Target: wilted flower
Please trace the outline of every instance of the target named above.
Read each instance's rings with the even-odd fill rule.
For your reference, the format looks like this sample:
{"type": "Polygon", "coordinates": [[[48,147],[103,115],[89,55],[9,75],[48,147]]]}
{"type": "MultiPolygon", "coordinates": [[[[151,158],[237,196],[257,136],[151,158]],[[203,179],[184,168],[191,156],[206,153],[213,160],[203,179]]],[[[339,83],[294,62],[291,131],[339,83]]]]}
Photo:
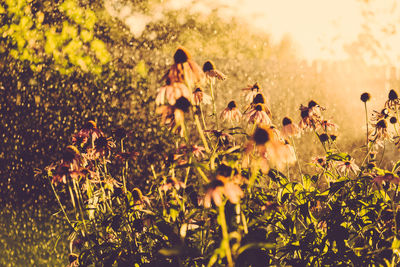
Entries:
{"type": "Polygon", "coordinates": [[[200,103],[209,104],[211,104],[212,99],[211,96],[208,95],[204,93],[202,89],[199,87],[194,90],[193,95],[194,104],[196,105],[200,105],[200,103]]]}
{"type": "Polygon", "coordinates": [[[249,85],[248,87],[241,89],[246,92],[246,101],[248,102],[252,101],[255,97],[260,91],[260,87],[258,83],[257,82],[253,85],[249,85]]]}
{"type": "Polygon", "coordinates": [[[185,83],[191,86],[197,83],[202,81],[204,77],[204,73],[203,72],[196,62],[191,59],[191,56],[187,50],[183,47],[179,47],[176,51],[174,55],[174,64],[170,68],[165,77],[170,79],[171,84],[176,83],[185,83]]]}
{"type": "Polygon", "coordinates": [[[158,93],[155,101],[157,105],[163,104],[165,103],[165,97],[170,105],[174,105],[177,99],[181,97],[186,97],[184,98],[190,99],[190,94],[189,90],[184,83],[171,83],[169,78],[167,78],[166,85],[163,86],[158,89],[158,93]]]}
{"type": "Polygon", "coordinates": [[[97,128],[97,124],[92,120],[88,120],[90,121],[87,121],[81,130],[73,136],[73,141],[77,142],[78,140],[82,140],[82,139],[87,141],[88,138],[92,138],[92,142],[99,137],[104,135],[102,131],[101,130],[97,128]]]}
{"type": "Polygon", "coordinates": [[[325,108],[320,106],[320,105],[313,100],[310,100],[308,104],[308,108],[311,114],[315,114],[319,116],[321,116],[321,111],[325,110],[325,108]]]}
{"type": "Polygon", "coordinates": [[[355,164],[354,159],[348,159],[343,161],[342,161],[337,164],[337,167],[339,171],[344,172],[352,171],[352,172],[356,173],[360,171],[360,168],[355,164]]]}
{"type": "Polygon", "coordinates": [[[302,129],[316,129],[316,128],[320,123],[321,119],[319,115],[320,113],[320,109],[315,106],[311,108],[307,107],[305,107],[301,105],[300,109],[301,111],[301,118],[302,118],[298,126],[302,129]]]}
{"type": "Polygon", "coordinates": [[[388,96],[388,99],[385,104],[385,107],[388,108],[392,110],[396,110],[400,103],[400,99],[398,97],[397,93],[392,89],[391,89],[388,96]]]}
{"type": "Polygon", "coordinates": [[[372,118],[371,121],[372,123],[377,122],[380,120],[385,119],[387,119],[389,116],[389,110],[386,108],[383,109],[379,112],[374,110],[372,114],[372,118]]]}
{"type": "Polygon", "coordinates": [[[269,117],[273,116],[267,104],[266,103],[265,96],[261,93],[257,93],[259,94],[256,94],[252,101],[251,105],[250,103],[250,108],[254,108],[255,106],[259,105],[259,104],[263,106],[263,108],[269,117]]]}
{"type": "Polygon", "coordinates": [[[370,140],[373,141],[383,141],[389,139],[391,139],[391,137],[387,129],[387,124],[386,120],[382,119],[375,124],[373,124],[374,130],[372,134],[371,132],[370,140]]]}
{"type": "Polygon", "coordinates": [[[210,132],[217,138],[218,142],[218,146],[227,146],[232,139],[233,139],[232,135],[229,134],[224,132],[223,130],[217,131],[219,130],[207,130],[204,132],[210,132]]]}
{"type": "Polygon", "coordinates": [[[319,121],[319,122],[318,126],[322,128],[324,132],[326,132],[337,131],[338,127],[335,123],[333,123],[329,120],[323,120],[319,121]]]}
{"type": "Polygon", "coordinates": [[[69,145],[65,150],[63,153],[61,163],[67,165],[65,166],[69,166],[72,170],[78,170],[84,163],[79,151],[75,146],[69,145]]]}
{"type": "Polygon", "coordinates": [[[135,188],[131,191],[133,202],[135,206],[134,208],[137,209],[141,209],[145,207],[146,206],[151,206],[150,201],[148,197],[144,196],[143,195],[140,189],[136,188],[135,188]]]}
{"type": "Polygon", "coordinates": [[[300,132],[298,126],[295,124],[293,124],[291,119],[287,117],[285,117],[282,122],[283,126],[281,131],[284,137],[287,138],[293,136],[298,136],[300,132]]]}
{"type": "Polygon", "coordinates": [[[112,148],[116,147],[115,143],[113,142],[111,138],[107,138],[103,136],[98,138],[97,138],[94,143],[95,147],[94,145],[95,152],[97,155],[98,156],[109,156],[110,153],[112,148]]]}
{"type": "Polygon", "coordinates": [[[260,104],[258,104],[256,105],[245,113],[245,115],[249,123],[262,123],[268,125],[269,125],[272,123],[270,118],[265,110],[264,105],[260,104]]]}
{"type": "Polygon", "coordinates": [[[400,180],[400,178],[392,173],[385,173],[384,175],[380,175],[376,176],[373,178],[373,182],[377,183],[378,184],[382,184],[384,182],[390,183],[399,184],[400,180]]]}
{"type": "Polygon", "coordinates": [[[227,104],[229,105],[222,111],[220,116],[224,121],[227,120],[231,122],[233,122],[234,120],[238,123],[242,115],[236,105],[235,101],[231,101],[227,104]]]}
{"type": "Polygon", "coordinates": [[[226,79],[226,75],[221,72],[215,68],[215,66],[213,62],[211,61],[206,61],[203,66],[203,72],[205,73],[206,77],[211,78],[216,78],[220,80],[224,80],[226,79]]]}

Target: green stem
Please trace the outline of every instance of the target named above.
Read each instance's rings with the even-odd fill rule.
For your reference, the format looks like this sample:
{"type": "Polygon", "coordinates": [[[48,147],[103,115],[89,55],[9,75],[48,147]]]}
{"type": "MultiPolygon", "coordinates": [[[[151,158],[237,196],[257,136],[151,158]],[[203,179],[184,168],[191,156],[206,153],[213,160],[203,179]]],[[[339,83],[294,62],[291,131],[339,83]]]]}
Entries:
{"type": "Polygon", "coordinates": [[[52,182],[51,182],[49,177],[48,176],[49,182],[50,184],[54,193],[58,203],[67,221],[71,228],[75,230],[75,229],[70,220],[64,208],[56,191],[52,182]]]}
{"type": "Polygon", "coordinates": [[[233,262],[232,255],[229,242],[229,236],[228,229],[225,216],[225,205],[226,201],[221,205],[219,207],[219,222],[221,227],[223,238],[221,246],[225,249],[225,253],[227,258],[228,264],[229,267],[233,267],[233,262]]]}
{"type": "Polygon", "coordinates": [[[211,94],[213,105],[213,114],[215,117],[216,126],[216,130],[220,129],[219,128],[218,115],[216,109],[216,101],[214,93],[213,82],[215,80],[211,79],[210,80],[209,82],[211,94]]]}
{"type": "MultiPolygon", "coordinates": [[[[128,161],[125,161],[125,165],[123,171],[122,171],[123,187],[125,195],[127,193],[126,180],[126,173],[128,169],[128,161]]],[[[121,152],[124,153],[124,150],[123,139],[121,139],[121,152]]]]}
{"type": "Polygon", "coordinates": [[[364,103],[365,109],[366,125],[366,149],[368,152],[368,145],[369,141],[368,139],[369,133],[368,122],[368,118],[367,105],[365,101],[364,103]]]}
{"type": "Polygon", "coordinates": [[[194,115],[195,121],[195,123],[197,127],[197,129],[202,140],[204,146],[207,153],[210,153],[210,150],[206,139],[200,123],[199,118],[197,114],[194,115]]]}
{"type": "Polygon", "coordinates": [[[297,166],[298,164],[299,173],[302,179],[303,179],[303,176],[301,167],[298,156],[297,157],[297,152],[294,140],[291,136],[290,139],[293,146],[294,153],[296,158],[297,166]]]}

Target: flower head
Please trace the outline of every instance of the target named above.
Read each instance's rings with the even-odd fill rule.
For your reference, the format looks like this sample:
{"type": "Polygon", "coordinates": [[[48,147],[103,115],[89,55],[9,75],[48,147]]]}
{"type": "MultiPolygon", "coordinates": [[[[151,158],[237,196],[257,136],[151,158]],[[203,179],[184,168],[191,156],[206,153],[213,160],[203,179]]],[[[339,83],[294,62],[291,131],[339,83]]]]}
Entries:
{"type": "Polygon", "coordinates": [[[370,100],[371,97],[370,94],[365,92],[365,93],[362,94],[360,98],[363,103],[364,101],[364,103],[370,100]]]}
{"type": "Polygon", "coordinates": [[[346,172],[346,173],[350,171],[356,173],[360,171],[360,168],[355,164],[354,159],[350,158],[351,159],[347,159],[338,163],[337,166],[338,170],[342,172],[346,172]]]}
{"type": "Polygon", "coordinates": [[[387,127],[387,123],[385,119],[382,119],[377,122],[378,123],[373,124],[374,130],[371,134],[369,138],[372,141],[382,142],[382,141],[391,139],[391,136],[388,131],[387,127]]]}
{"type": "Polygon", "coordinates": [[[215,68],[215,66],[213,62],[211,61],[206,61],[203,66],[203,72],[205,73],[206,77],[211,78],[216,78],[220,80],[224,80],[226,79],[226,75],[221,72],[215,68]]]}
{"type": "Polygon", "coordinates": [[[191,56],[187,50],[183,47],[179,47],[176,51],[174,55],[174,64],[170,68],[164,78],[169,78],[171,84],[176,83],[185,83],[191,86],[202,81],[204,77],[204,73],[203,72],[196,62],[192,60],[191,56]]]}
{"type": "Polygon", "coordinates": [[[235,101],[230,101],[225,109],[222,111],[220,116],[223,121],[227,120],[232,122],[235,120],[236,122],[240,122],[239,121],[242,116],[242,115],[236,105],[235,101]]]}
{"type": "Polygon", "coordinates": [[[298,136],[300,132],[298,126],[295,124],[293,124],[291,119],[287,117],[285,117],[282,122],[283,128],[282,126],[282,131],[281,131],[284,137],[287,138],[293,136],[298,136]]]}
{"type": "Polygon", "coordinates": [[[209,95],[204,93],[202,89],[199,87],[194,90],[193,95],[194,104],[196,105],[200,105],[200,103],[209,104],[211,104],[212,99],[209,95]]]}
{"type": "Polygon", "coordinates": [[[264,124],[260,124],[255,130],[250,141],[246,144],[245,154],[243,162],[245,168],[253,158],[260,169],[264,172],[268,172],[270,165],[274,165],[281,169],[286,163],[291,162],[290,153],[291,148],[284,145],[286,144],[278,140],[272,129],[268,126],[264,124]]]}
{"type": "Polygon", "coordinates": [[[259,84],[257,82],[253,85],[249,85],[248,87],[242,89],[246,94],[246,101],[248,102],[252,101],[257,94],[261,91],[259,84]]]}
{"type": "Polygon", "coordinates": [[[159,107],[157,107],[156,112],[157,113],[161,115],[161,123],[167,125],[167,127],[171,130],[179,130],[179,131],[182,137],[183,135],[184,127],[182,127],[184,123],[184,113],[190,112],[189,111],[191,105],[190,101],[186,98],[185,97],[182,97],[178,98],[173,106],[168,105],[164,105],[159,107]]]}
{"type": "Polygon", "coordinates": [[[385,107],[390,109],[392,110],[396,110],[400,103],[400,98],[399,100],[398,95],[395,90],[391,89],[388,96],[388,99],[385,104],[385,107]]]}
{"type": "Polygon", "coordinates": [[[231,203],[235,204],[239,203],[240,199],[244,196],[244,194],[240,187],[231,177],[225,176],[222,174],[217,174],[216,176],[210,183],[207,187],[206,192],[203,203],[206,208],[211,207],[211,201],[213,201],[216,206],[220,206],[223,200],[223,196],[226,196],[231,203]]]}
{"type": "Polygon", "coordinates": [[[265,109],[264,105],[259,103],[259,104],[254,105],[253,108],[252,108],[245,113],[246,119],[247,117],[248,122],[253,123],[262,123],[267,125],[271,125],[271,120],[268,114],[265,109]]]}
{"type": "Polygon", "coordinates": [[[184,98],[190,99],[190,95],[189,90],[186,86],[185,84],[179,82],[175,83],[171,83],[169,78],[167,78],[166,86],[165,84],[163,87],[158,88],[158,93],[155,101],[157,105],[164,104],[166,98],[168,102],[170,105],[174,105],[177,99],[181,97],[186,97],[184,98]]]}

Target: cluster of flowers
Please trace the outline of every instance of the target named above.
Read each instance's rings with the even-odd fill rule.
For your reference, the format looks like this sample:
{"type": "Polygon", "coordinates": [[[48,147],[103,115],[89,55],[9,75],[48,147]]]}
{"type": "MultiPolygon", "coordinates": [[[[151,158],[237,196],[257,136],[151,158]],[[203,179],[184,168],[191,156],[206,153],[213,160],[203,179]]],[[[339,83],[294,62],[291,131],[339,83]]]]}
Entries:
{"type": "MultiPolygon", "coordinates": [[[[98,166],[108,164],[112,151],[116,146],[113,140],[105,135],[104,132],[99,129],[94,121],[90,120],[83,126],[83,128],[72,136],[72,145],[67,146],[62,156],[61,160],[54,164],[49,165],[46,169],[54,184],[62,183],[67,184],[67,178],[71,178],[78,182],[82,178],[89,178],[86,180],[93,184],[102,182],[112,187],[120,187],[121,183],[110,176],[105,177],[101,181],[101,175],[98,166]]],[[[136,152],[125,152],[116,154],[116,158],[123,160],[133,159],[137,156],[136,152]]],[[[82,189],[87,190],[87,184],[83,184],[82,189]]]]}
{"type": "MultiPolygon", "coordinates": [[[[336,138],[336,133],[337,126],[328,120],[323,119],[321,113],[324,109],[314,101],[310,101],[307,106],[300,106],[301,118],[299,124],[294,124],[290,118],[285,117],[282,122],[282,126],[280,130],[272,124],[272,114],[259,84],[255,83],[243,89],[247,104],[242,113],[234,100],[230,101],[217,118],[230,122],[231,124],[240,123],[243,117],[251,129],[249,140],[241,147],[243,152],[240,168],[251,168],[253,172],[260,170],[264,173],[268,172],[271,166],[281,169],[297,161],[294,148],[289,140],[293,137],[299,137],[301,131],[314,130],[322,142],[334,142],[336,138]]],[[[158,89],[156,100],[158,107],[156,112],[161,115],[161,123],[173,131],[179,132],[181,136],[185,136],[185,125],[184,114],[192,110],[195,115],[201,108],[200,104],[210,104],[214,102],[214,115],[216,115],[215,104],[212,90],[215,79],[223,80],[227,77],[221,72],[217,70],[211,61],[207,61],[201,69],[184,48],[180,47],[174,54],[174,63],[164,76],[166,84],[158,89]],[[202,90],[201,86],[206,82],[210,83],[211,97],[202,90]]],[[[219,175],[217,171],[208,188],[204,203],[208,207],[211,197],[218,206],[224,194],[233,204],[237,202],[242,193],[240,189],[243,179],[236,179],[240,175],[238,171],[231,173],[237,173],[226,176],[219,175]],[[236,192],[236,197],[232,196],[232,192],[236,192]]],[[[203,118],[204,132],[211,133],[217,138],[216,149],[220,147],[230,148],[235,141],[232,135],[219,129],[216,123],[216,129],[207,129],[203,118]]],[[[206,148],[211,140],[203,139],[203,144],[206,148]]],[[[205,150],[200,146],[196,145],[196,150],[205,150]]]]}
{"type": "MultiPolygon", "coordinates": [[[[379,111],[373,110],[370,118],[367,122],[367,146],[369,153],[367,160],[367,168],[375,183],[379,184],[386,183],[390,183],[399,184],[400,180],[398,174],[380,170],[381,169],[376,168],[376,157],[379,147],[383,147],[386,141],[393,142],[400,151],[399,119],[398,119],[400,108],[400,100],[396,91],[392,89],[388,93],[388,98],[385,103],[383,108],[379,111]]],[[[367,103],[371,98],[370,93],[363,93],[361,96],[361,101],[365,103],[365,107],[367,108],[367,103]]]]}

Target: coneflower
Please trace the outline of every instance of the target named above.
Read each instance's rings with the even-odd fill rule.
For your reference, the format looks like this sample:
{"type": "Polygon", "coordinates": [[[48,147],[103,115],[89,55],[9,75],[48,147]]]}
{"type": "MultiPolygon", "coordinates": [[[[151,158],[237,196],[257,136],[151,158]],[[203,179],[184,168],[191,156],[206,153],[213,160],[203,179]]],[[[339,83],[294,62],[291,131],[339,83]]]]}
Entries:
{"type": "Polygon", "coordinates": [[[174,64],[170,68],[167,73],[164,77],[170,79],[171,84],[176,83],[185,83],[191,86],[202,81],[204,77],[204,73],[195,61],[192,60],[191,56],[187,50],[183,47],[179,47],[176,51],[174,55],[174,64]]]}
{"type": "Polygon", "coordinates": [[[202,89],[199,87],[195,89],[193,93],[193,100],[195,105],[200,105],[200,103],[209,104],[211,104],[212,98],[208,94],[204,93],[202,89]]]}
{"type": "Polygon", "coordinates": [[[171,83],[170,79],[168,78],[167,77],[166,84],[158,89],[158,91],[155,102],[158,105],[164,104],[166,98],[170,105],[174,105],[177,99],[181,97],[185,97],[190,100],[190,94],[189,90],[184,83],[171,83]]]}
{"type": "Polygon", "coordinates": [[[396,110],[396,109],[399,105],[400,101],[398,97],[398,95],[395,90],[391,89],[388,96],[388,99],[385,104],[385,107],[390,109],[392,110],[396,110]]]}
{"type": "Polygon", "coordinates": [[[288,159],[286,156],[287,149],[284,143],[278,140],[277,139],[272,129],[268,126],[264,124],[260,124],[255,130],[250,140],[246,146],[244,160],[244,167],[251,163],[251,157],[254,156],[256,160],[256,164],[259,164],[259,168],[264,172],[268,172],[270,165],[274,165],[281,169],[286,163],[288,159]]]}
{"type": "Polygon", "coordinates": [[[267,125],[271,125],[271,120],[267,113],[263,104],[257,104],[252,108],[245,114],[247,119],[249,123],[262,123],[267,125]]]}
{"type": "Polygon", "coordinates": [[[337,167],[339,171],[343,172],[347,172],[351,171],[355,173],[359,172],[360,170],[360,168],[355,164],[354,159],[349,159],[342,161],[337,164],[337,167]]]}
{"type": "Polygon", "coordinates": [[[261,92],[261,90],[259,85],[257,82],[253,85],[249,85],[248,87],[242,89],[245,93],[246,94],[246,98],[245,98],[247,102],[251,102],[257,94],[261,92]]]}
{"type": "Polygon", "coordinates": [[[300,132],[300,131],[297,125],[292,123],[292,121],[290,118],[286,117],[284,117],[282,121],[282,131],[281,131],[284,137],[287,138],[294,136],[298,136],[300,132]]]}
{"type": "Polygon", "coordinates": [[[385,119],[382,119],[377,122],[378,123],[373,124],[374,130],[370,137],[370,140],[373,141],[377,141],[378,144],[384,141],[385,140],[391,139],[391,137],[388,131],[387,127],[387,123],[385,119]]]}
{"type": "Polygon", "coordinates": [[[203,66],[203,71],[205,74],[207,78],[216,78],[220,80],[225,80],[227,76],[220,71],[216,69],[214,64],[213,62],[209,60],[210,61],[206,61],[203,66]]]}
{"type": "Polygon", "coordinates": [[[235,101],[230,101],[227,106],[221,113],[220,118],[225,121],[226,120],[233,122],[234,120],[237,122],[239,122],[242,115],[236,105],[235,101]]]}

